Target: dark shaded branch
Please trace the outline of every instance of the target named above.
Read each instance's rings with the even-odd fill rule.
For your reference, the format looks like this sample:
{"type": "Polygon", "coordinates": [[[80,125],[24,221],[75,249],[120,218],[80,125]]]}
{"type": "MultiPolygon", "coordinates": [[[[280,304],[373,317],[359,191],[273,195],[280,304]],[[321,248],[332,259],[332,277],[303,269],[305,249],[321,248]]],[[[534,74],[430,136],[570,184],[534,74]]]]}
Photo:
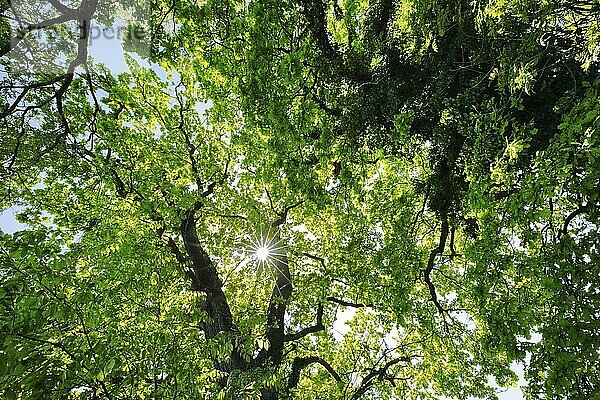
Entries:
{"type": "Polygon", "coordinates": [[[350,307],[359,308],[366,307],[370,307],[370,305],[368,305],[360,303],[355,303],[346,301],[333,297],[327,297],[326,300],[332,302],[336,303],[343,306],[350,307]]]}
{"type": "Polygon", "coordinates": [[[229,214],[216,214],[217,217],[225,218],[238,219],[246,221],[249,219],[246,216],[229,214]]]}
{"type": "Polygon", "coordinates": [[[585,205],[581,205],[567,216],[563,224],[563,227],[559,230],[558,235],[559,240],[562,237],[567,234],[569,226],[573,219],[579,215],[589,212],[591,209],[591,205],[592,204],[588,203],[585,205]]]}
{"type": "MultiPolygon", "coordinates": [[[[66,135],[71,133],[68,121],[64,112],[64,103],[63,99],[74,78],[75,70],[87,60],[88,41],[90,32],[90,22],[97,8],[98,0],[83,0],[80,6],[75,10],[69,8],[65,8],[63,13],[57,17],[46,20],[38,24],[30,24],[23,28],[18,32],[16,37],[0,49],[0,57],[5,56],[9,52],[30,33],[37,30],[41,30],[52,26],[70,21],[76,20],[79,31],[79,36],[77,40],[77,56],[69,64],[66,73],[52,83],[62,82],[56,93],[49,98],[45,100],[40,104],[27,107],[24,112],[25,113],[32,109],[39,108],[48,103],[50,100],[55,99],[58,114],[66,135]]],[[[1,119],[11,114],[25,97],[30,90],[34,89],[37,85],[33,84],[26,87],[19,95],[12,105],[2,112],[1,119]]],[[[63,136],[59,135],[56,139],[55,146],[63,136]]],[[[38,87],[49,86],[47,85],[42,85],[38,87]]]]}
{"type": "Polygon", "coordinates": [[[277,227],[284,224],[287,220],[287,216],[290,210],[303,204],[305,202],[302,200],[290,206],[288,206],[280,213],[278,213],[279,218],[270,225],[273,227],[277,227]]]}
{"type": "MultiPolygon", "coordinates": [[[[277,277],[269,302],[267,314],[266,337],[270,345],[268,350],[261,350],[258,355],[252,362],[256,364],[262,364],[268,357],[275,364],[281,363],[283,356],[283,346],[286,341],[285,326],[285,319],[288,302],[293,290],[292,280],[288,260],[286,252],[274,255],[272,265],[276,271],[277,277]]],[[[285,222],[289,211],[303,203],[303,200],[285,208],[281,213],[276,210],[269,191],[265,188],[268,199],[273,212],[277,214],[279,218],[270,227],[277,228],[285,222]]],[[[278,247],[277,243],[281,240],[278,232],[273,239],[273,246],[278,247]]]]}
{"type": "Polygon", "coordinates": [[[77,11],[75,10],[77,9],[73,9],[63,4],[56,0],[48,0],[49,3],[59,12],[63,14],[66,14],[77,11]]]}
{"type": "Polygon", "coordinates": [[[338,59],[340,56],[338,49],[331,43],[327,26],[327,18],[325,6],[322,0],[300,0],[301,9],[301,13],[305,18],[308,23],[309,29],[319,49],[328,60],[331,61],[338,59]]]}
{"type": "MultiPolygon", "coordinates": [[[[229,174],[229,164],[230,160],[228,159],[225,165],[224,171],[222,176],[220,180],[210,183],[204,191],[202,192],[201,197],[204,199],[208,198],[209,196],[213,194],[215,189],[217,185],[222,185],[226,180],[229,174]]],[[[194,206],[194,210],[197,211],[201,209],[203,205],[203,201],[197,201],[194,206]]]]}
{"type": "Polygon", "coordinates": [[[264,192],[266,192],[269,203],[272,210],[279,218],[270,225],[275,228],[282,225],[286,222],[287,216],[290,210],[294,208],[299,206],[304,203],[304,199],[292,205],[285,207],[282,212],[277,211],[275,207],[272,199],[270,193],[266,187],[264,192]]]}
{"type": "Polygon", "coordinates": [[[400,357],[391,360],[387,362],[384,366],[378,369],[374,369],[367,375],[363,378],[359,387],[355,393],[351,396],[350,400],[357,400],[361,398],[373,385],[377,380],[387,380],[393,382],[393,378],[389,376],[388,370],[393,366],[401,362],[410,362],[410,357],[400,357]]]}
{"type": "Polygon", "coordinates": [[[315,356],[307,357],[295,358],[292,365],[292,370],[288,379],[288,389],[295,388],[299,382],[301,371],[308,366],[314,363],[317,363],[324,367],[334,379],[338,382],[342,381],[340,376],[330,364],[325,360],[319,357],[315,356]]]}
{"type": "Polygon", "coordinates": [[[119,197],[124,198],[126,198],[128,193],[125,188],[125,185],[123,181],[120,177],[117,171],[114,167],[109,167],[109,171],[110,173],[113,177],[114,182],[116,191],[119,197]]]}
{"type": "Polygon", "coordinates": [[[172,254],[174,254],[176,258],[179,263],[183,264],[187,261],[187,257],[183,254],[176,243],[173,238],[169,237],[167,244],[172,254]]]}
{"type": "Polygon", "coordinates": [[[388,26],[391,18],[394,13],[394,6],[395,2],[392,0],[383,0],[376,2],[373,6],[373,12],[370,19],[370,25],[368,28],[369,36],[374,38],[377,37],[382,41],[386,40],[388,33],[388,26]]]}
{"type": "Polygon", "coordinates": [[[193,264],[193,270],[192,289],[198,291],[219,295],[222,291],[222,284],[218,276],[216,268],[209,256],[202,247],[197,236],[195,216],[195,212],[193,210],[186,212],[186,217],[182,220],[181,227],[181,232],[186,251],[193,264]]]}
{"type": "Polygon", "coordinates": [[[302,338],[312,333],[317,333],[315,332],[323,331],[325,328],[323,324],[323,313],[324,309],[322,304],[319,304],[317,310],[316,321],[315,325],[305,328],[300,331],[299,332],[285,335],[284,341],[287,342],[294,341],[302,338]]]}
{"type": "Polygon", "coordinates": [[[426,269],[424,271],[424,280],[428,287],[432,301],[441,315],[444,317],[444,323],[445,321],[445,310],[439,302],[435,287],[431,280],[431,276],[430,275],[435,266],[435,258],[443,253],[449,232],[449,227],[447,215],[441,215],[442,223],[439,243],[437,247],[433,249],[430,253],[426,269]]]}
{"type": "Polygon", "coordinates": [[[329,115],[338,118],[342,116],[342,112],[338,109],[332,108],[324,101],[319,97],[315,94],[313,93],[311,97],[314,102],[324,111],[329,115]]]}
{"type": "Polygon", "coordinates": [[[301,254],[311,259],[319,262],[323,268],[324,269],[326,270],[326,267],[324,258],[310,254],[311,253],[302,252],[301,254]]]}
{"type": "MultiPolygon", "coordinates": [[[[216,267],[200,243],[196,232],[195,210],[189,210],[182,221],[181,226],[181,232],[188,257],[192,264],[187,274],[191,282],[192,290],[206,293],[206,300],[203,304],[204,311],[208,314],[209,320],[201,322],[201,327],[207,339],[211,339],[223,332],[237,334],[238,330],[233,321],[233,317],[220,280],[216,267]]],[[[248,363],[241,357],[235,343],[228,362],[214,361],[216,368],[222,371],[229,372],[235,369],[243,370],[248,367],[248,363]]]]}
{"type": "Polygon", "coordinates": [[[451,251],[450,257],[451,259],[457,256],[458,256],[455,249],[455,235],[456,227],[454,224],[450,232],[450,244],[449,242],[450,248],[450,253],[451,251]]]}
{"type": "MultiPolygon", "coordinates": [[[[77,359],[74,353],[69,350],[61,343],[56,342],[31,336],[18,333],[17,332],[16,336],[23,339],[57,348],[66,354],[72,361],[80,363],[83,369],[87,371],[90,371],[89,367],[86,366],[85,362],[77,359]]],[[[104,381],[97,379],[96,381],[99,383],[108,399],[113,399],[106,386],[104,381]]],[[[84,379],[83,380],[91,387],[97,388],[94,383],[84,379]]],[[[84,326],[84,334],[86,335],[86,339],[89,341],[87,334],[84,326]]]]}
{"type": "Polygon", "coordinates": [[[287,215],[291,209],[295,208],[303,204],[304,202],[304,200],[301,200],[294,204],[286,207],[283,212],[282,214],[285,216],[287,216],[287,215]]]}
{"type": "MultiPolygon", "coordinates": [[[[30,90],[50,86],[64,80],[67,76],[64,74],[57,77],[50,79],[46,81],[34,83],[30,84],[23,88],[23,90],[17,97],[14,102],[3,111],[0,115],[0,120],[11,114],[18,106],[30,90]]],[[[53,98],[51,98],[45,102],[46,103],[53,98]]]]}
{"type": "MultiPolygon", "coordinates": [[[[287,255],[283,254],[275,256],[273,264],[276,269],[277,279],[270,298],[267,313],[267,328],[266,337],[270,344],[269,350],[265,356],[270,357],[274,363],[279,363],[282,358],[282,353],[285,335],[285,317],[288,301],[291,296],[293,288],[287,255]]],[[[275,239],[275,244],[280,240],[278,234],[275,239]]]]}
{"type": "Polygon", "coordinates": [[[315,261],[318,261],[323,269],[324,273],[329,276],[332,281],[339,283],[347,287],[351,286],[348,282],[332,276],[325,263],[325,259],[321,257],[304,252],[300,253],[300,254],[311,259],[315,261]]]}
{"type": "Polygon", "coordinates": [[[265,190],[267,197],[269,201],[270,206],[272,210],[275,214],[278,214],[277,210],[275,209],[274,204],[271,197],[270,193],[266,187],[265,190]]]}
{"type": "Polygon", "coordinates": [[[6,55],[16,47],[21,41],[27,37],[27,35],[38,30],[42,30],[49,27],[66,22],[71,21],[77,18],[77,12],[72,12],[62,14],[56,17],[48,19],[36,24],[29,24],[18,31],[15,36],[0,48],[0,57],[4,57],[6,55]]]}

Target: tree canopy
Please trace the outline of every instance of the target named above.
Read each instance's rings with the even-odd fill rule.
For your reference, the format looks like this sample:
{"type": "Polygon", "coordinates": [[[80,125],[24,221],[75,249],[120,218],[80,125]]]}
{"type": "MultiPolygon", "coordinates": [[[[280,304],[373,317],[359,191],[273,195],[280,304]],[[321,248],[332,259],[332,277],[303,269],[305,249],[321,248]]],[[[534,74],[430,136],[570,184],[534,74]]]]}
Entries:
{"type": "Polygon", "coordinates": [[[592,399],[600,396],[600,134],[600,2],[596,0],[197,0],[152,0],[146,10],[124,2],[46,0],[30,4],[39,20],[15,18],[15,1],[3,1],[0,29],[0,178],[0,209],[17,206],[25,230],[0,235],[0,395],[7,399],[385,399],[496,398],[498,386],[515,385],[514,362],[525,365],[527,399],[592,399]],[[110,24],[128,9],[134,21],[147,26],[147,52],[126,39],[128,72],[116,74],[88,57],[91,18],[110,24]]]}

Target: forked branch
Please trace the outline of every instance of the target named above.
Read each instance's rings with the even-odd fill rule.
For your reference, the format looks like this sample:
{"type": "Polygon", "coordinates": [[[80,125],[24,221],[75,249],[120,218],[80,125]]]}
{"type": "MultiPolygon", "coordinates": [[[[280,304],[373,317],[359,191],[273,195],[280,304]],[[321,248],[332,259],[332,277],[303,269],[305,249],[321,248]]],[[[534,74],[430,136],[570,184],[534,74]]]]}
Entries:
{"type": "Polygon", "coordinates": [[[349,400],[358,400],[374,385],[377,380],[381,381],[383,380],[387,380],[393,383],[394,379],[389,373],[389,369],[393,366],[401,362],[410,362],[410,357],[399,357],[393,359],[389,361],[380,368],[376,369],[372,369],[370,373],[365,376],[362,380],[356,392],[352,396],[349,400]]]}
{"type": "Polygon", "coordinates": [[[316,321],[315,325],[305,328],[295,333],[285,335],[285,342],[295,341],[304,337],[312,333],[317,333],[315,332],[323,331],[325,328],[323,324],[323,313],[324,309],[322,304],[319,304],[317,310],[316,321]]]}

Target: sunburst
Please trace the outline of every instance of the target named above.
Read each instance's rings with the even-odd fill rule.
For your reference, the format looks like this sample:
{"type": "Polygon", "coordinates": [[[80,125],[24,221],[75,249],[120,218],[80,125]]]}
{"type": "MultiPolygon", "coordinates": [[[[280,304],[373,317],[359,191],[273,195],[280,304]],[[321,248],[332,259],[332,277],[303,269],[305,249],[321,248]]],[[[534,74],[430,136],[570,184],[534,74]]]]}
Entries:
{"type": "Polygon", "coordinates": [[[268,228],[266,232],[262,231],[255,237],[251,240],[249,246],[248,246],[251,258],[260,266],[268,265],[277,268],[277,262],[284,262],[286,254],[285,251],[285,247],[282,243],[277,232],[272,232],[268,228]]]}
{"type": "Polygon", "coordinates": [[[254,257],[258,260],[262,262],[266,262],[270,256],[271,254],[271,250],[268,246],[264,245],[259,247],[254,251],[254,257]]]}

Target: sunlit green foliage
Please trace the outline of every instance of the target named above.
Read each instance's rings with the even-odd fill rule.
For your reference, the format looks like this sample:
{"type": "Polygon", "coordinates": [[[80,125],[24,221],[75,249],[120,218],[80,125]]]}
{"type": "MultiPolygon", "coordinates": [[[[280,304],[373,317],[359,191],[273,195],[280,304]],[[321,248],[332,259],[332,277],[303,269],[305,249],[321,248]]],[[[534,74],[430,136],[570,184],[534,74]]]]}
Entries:
{"type": "MultiPolygon", "coordinates": [[[[514,362],[525,365],[527,399],[593,399],[600,395],[600,289],[599,218],[600,156],[598,1],[476,1],[388,0],[156,1],[150,12],[135,16],[151,25],[152,53],[146,58],[127,56],[129,71],[114,77],[106,67],[81,60],[73,73],[51,76],[2,71],[0,158],[0,207],[17,206],[26,230],[0,236],[0,396],[9,399],[380,399],[495,398],[498,387],[515,385],[514,362]],[[258,239],[279,248],[266,263],[256,259],[251,250],[258,239]]],[[[7,68],[12,60],[7,52],[1,62],[7,68]]],[[[98,11],[107,22],[112,15],[103,9],[98,11]]]]}

